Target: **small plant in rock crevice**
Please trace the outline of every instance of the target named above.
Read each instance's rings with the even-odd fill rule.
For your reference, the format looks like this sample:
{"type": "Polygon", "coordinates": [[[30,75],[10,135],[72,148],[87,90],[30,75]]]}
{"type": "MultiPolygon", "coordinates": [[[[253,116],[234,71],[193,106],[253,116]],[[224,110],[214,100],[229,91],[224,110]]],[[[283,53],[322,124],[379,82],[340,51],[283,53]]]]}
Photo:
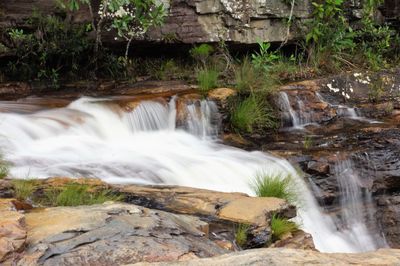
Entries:
{"type": "Polygon", "coordinates": [[[291,175],[277,174],[270,174],[262,172],[259,172],[254,179],[252,186],[253,190],[258,197],[274,197],[283,199],[292,204],[298,203],[298,197],[297,193],[296,186],[293,179],[291,175]]]}
{"type": "Polygon", "coordinates": [[[272,216],[271,221],[271,226],[273,242],[281,239],[286,235],[290,233],[292,233],[298,230],[300,230],[299,229],[298,225],[294,222],[290,221],[286,218],[282,218],[275,214],[275,215],[272,216]]]}
{"type": "Polygon", "coordinates": [[[210,45],[206,44],[202,44],[198,46],[194,46],[189,52],[192,57],[198,62],[200,62],[203,68],[206,68],[207,66],[208,61],[211,55],[214,51],[214,48],[210,45]]]}
{"type": "Polygon", "coordinates": [[[249,133],[253,133],[257,131],[261,131],[265,129],[275,129],[277,126],[277,122],[275,118],[274,113],[272,109],[266,101],[261,97],[253,94],[233,105],[234,106],[231,115],[231,122],[233,126],[238,132],[249,133]]]}
{"type": "Polygon", "coordinates": [[[235,240],[237,244],[239,247],[243,247],[246,243],[248,238],[249,228],[250,230],[250,225],[246,224],[240,224],[236,227],[235,232],[235,240]]]}

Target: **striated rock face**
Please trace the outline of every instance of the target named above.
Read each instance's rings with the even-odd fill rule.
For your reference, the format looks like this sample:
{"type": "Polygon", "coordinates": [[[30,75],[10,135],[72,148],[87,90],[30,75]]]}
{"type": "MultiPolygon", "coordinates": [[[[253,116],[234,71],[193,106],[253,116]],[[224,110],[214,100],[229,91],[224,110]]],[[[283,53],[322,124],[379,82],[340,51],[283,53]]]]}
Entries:
{"type": "MultiPolygon", "coordinates": [[[[290,15],[291,6],[280,0],[269,1],[249,0],[162,0],[169,14],[162,29],[154,29],[148,33],[147,39],[151,41],[158,41],[163,40],[184,43],[217,42],[222,40],[239,43],[255,43],[259,40],[271,42],[283,42],[286,38],[293,39],[299,35],[297,30],[293,29],[293,34],[287,37],[287,26],[285,21],[290,15]]],[[[0,28],[21,23],[31,15],[34,7],[46,14],[56,12],[56,2],[51,0],[17,0],[13,1],[1,1],[0,10],[3,15],[0,19],[0,28]]],[[[297,0],[293,12],[293,17],[296,17],[296,23],[308,18],[311,12],[311,0],[297,0]]],[[[89,16],[87,8],[82,8],[74,17],[75,22],[85,21],[89,16]]],[[[105,37],[110,41],[114,39],[105,37]]],[[[97,1],[91,1],[96,5],[97,1]]]]}
{"type": "MultiPolygon", "coordinates": [[[[366,266],[379,265],[400,265],[400,250],[396,250],[384,249],[373,252],[353,254],[330,253],[321,253],[314,251],[287,249],[259,249],[257,250],[250,250],[212,258],[172,263],[158,263],[152,265],[191,265],[189,266],[206,265],[212,266],[229,265],[282,265],[292,266],[299,265],[333,265],[337,266],[342,265],[366,266]]],[[[150,265],[146,263],[135,264],[138,265],[150,265]]]]}
{"type": "Polygon", "coordinates": [[[117,203],[106,203],[101,205],[74,207],[64,207],[50,208],[25,214],[28,231],[27,248],[23,257],[17,265],[116,265],[124,263],[168,261],[176,261],[190,258],[207,257],[223,254],[228,252],[208,239],[207,235],[208,229],[208,224],[193,216],[179,215],[149,209],[133,205],[117,203]]]}

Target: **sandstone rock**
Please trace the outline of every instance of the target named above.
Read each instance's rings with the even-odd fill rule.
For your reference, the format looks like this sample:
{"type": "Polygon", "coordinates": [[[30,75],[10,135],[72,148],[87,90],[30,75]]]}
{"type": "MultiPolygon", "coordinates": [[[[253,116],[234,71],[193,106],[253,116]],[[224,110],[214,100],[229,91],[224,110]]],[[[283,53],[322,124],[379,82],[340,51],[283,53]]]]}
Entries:
{"type": "Polygon", "coordinates": [[[0,199],[0,265],[13,265],[20,252],[23,248],[26,238],[25,219],[23,214],[17,212],[15,209],[11,199],[0,199]]]}
{"type": "Polygon", "coordinates": [[[311,235],[301,230],[299,230],[290,235],[288,238],[280,240],[276,242],[269,247],[274,248],[274,247],[278,248],[282,248],[282,247],[286,248],[295,249],[316,250],[315,247],[313,240],[311,235]]]}
{"type": "MultiPolygon", "coordinates": [[[[248,250],[216,257],[204,259],[197,259],[184,262],[162,263],[151,264],[154,265],[188,265],[192,266],[203,265],[214,266],[243,265],[274,265],[278,266],[282,265],[291,266],[303,265],[338,266],[352,265],[359,266],[369,266],[400,265],[400,250],[390,249],[384,249],[372,252],[353,254],[329,253],[321,253],[309,250],[287,249],[267,248],[269,249],[262,249],[248,250]]],[[[140,266],[148,265],[150,264],[144,263],[134,264],[140,266]]]]}
{"type": "Polygon", "coordinates": [[[228,98],[237,95],[237,91],[233,89],[229,88],[218,88],[210,91],[207,96],[208,96],[209,99],[212,100],[220,102],[224,104],[226,104],[228,98]]]}
{"type": "Polygon", "coordinates": [[[28,246],[23,258],[19,261],[18,265],[114,265],[126,263],[133,263],[141,261],[153,262],[162,261],[176,261],[196,257],[208,257],[226,253],[226,251],[207,238],[203,231],[207,224],[192,216],[178,215],[149,209],[133,205],[117,203],[107,203],[100,205],[73,207],[65,207],[47,208],[26,214],[26,222],[28,230],[27,242],[28,246]]]}
{"type": "Polygon", "coordinates": [[[252,224],[260,226],[266,226],[270,218],[275,213],[280,213],[284,216],[288,218],[293,218],[296,214],[296,210],[294,206],[290,206],[285,200],[276,198],[260,197],[262,198],[252,198],[248,197],[234,200],[230,202],[219,210],[218,216],[219,218],[236,222],[247,224],[252,224]]]}

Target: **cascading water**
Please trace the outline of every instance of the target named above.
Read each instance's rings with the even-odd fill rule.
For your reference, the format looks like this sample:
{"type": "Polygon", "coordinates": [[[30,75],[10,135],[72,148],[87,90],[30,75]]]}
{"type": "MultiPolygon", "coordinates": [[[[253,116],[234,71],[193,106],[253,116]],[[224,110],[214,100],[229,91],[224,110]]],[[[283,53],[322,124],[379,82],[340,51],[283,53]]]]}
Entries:
{"type": "Polygon", "coordinates": [[[186,131],[176,127],[177,110],[174,97],[168,104],[152,101],[142,101],[131,112],[127,113],[107,99],[81,98],[62,108],[34,112],[30,114],[0,113],[2,136],[0,146],[5,155],[5,159],[13,163],[11,171],[13,176],[23,178],[28,176],[42,178],[54,176],[87,177],[96,177],[111,183],[163,184],[188,186],[229,192],[236,191],[252,194],[250,185],[255,174],[261,170],[268,174],[293,175],[303,202],[298,215],[304,229],[312,234],[317,248],[322,251],[331,252],[355,252],[365,250],[363,243],[355,243],[347,233],[338,231],[332,219],[321,211],[312,194],[299,174],[287,161],[261,152],[249,152],[219,144],[215,138],[211,138],[210,134],[216,134],[214,117],[217,113],[215,105],[208,101],[195,102],[186,106],[186,131]]]}
{"type": "Polygon", "coordinates": [[[362,182],[351,160],[347,159],[336,163],[333,170],[338,182],[340,198],[341,214],[339,221],[337,222],[337,226],[343,228],[342,231],[348,235],[355,245],[362,247],[364,252],[376,249],[379,247],[387,247],[387,245],[383,238],[374,229],[378,228],[375,223],[373,228],[367,228],[367,218],[373,221],[375,220],[373,216],[375,212],[371,193],[368,189],[363,187],[362,182]]]}

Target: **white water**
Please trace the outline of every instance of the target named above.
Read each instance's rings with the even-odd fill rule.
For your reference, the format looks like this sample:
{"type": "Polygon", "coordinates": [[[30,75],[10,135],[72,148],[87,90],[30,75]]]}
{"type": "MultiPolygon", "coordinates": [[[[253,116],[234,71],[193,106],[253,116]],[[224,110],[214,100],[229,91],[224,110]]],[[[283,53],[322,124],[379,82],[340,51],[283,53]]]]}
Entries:
{"type": "Polygon", "coordinates": [[[363,188],[363,183],[353,165],[351,160],[347,159],[336,163],[333,170],[337,179],[339,187],[341,211],[340,221],[337,224],[338,227],[343,227],[343,231],[350,236],[354,244],[355,245],[363,247],[363,251],[367,251],[374,250],[380,247],[387,247],[387,245],[383,238],[379,236],[378,232],[373,232],[373,228],[367,228],[366,224],[367,222],[367,216],[375,228],[378,226],[371,221],[377,220],[373,217],[376,212],[372,198],[372,193],[367,188],[363,188]]]}
{"type": "Polygon", "coordinates": [[[322,213],[313,196],[296,170],[286,161],[261,152],[248,152],[219,144],[215,136],[210,135],[217,132],[215,120],[216,111],[213,103],[205,101],[192,103],[187,106],[186,131],[176,128],[177,111],[174,97],[168,105],[150,101],[143,102],[130,113],[126,113],[111,103],[101,99],[81,98],[65,108],[42,111],[30,114],[0,113],[0,120],[3,138],[0,139],[0,147],[8,160],[14,164],[11,170],[12,175],[20,178],[29,177],[44,178],[53,176],[86,177],[96,177],[111,183],[163,184],[188,186],[229,192],[236,191],[252,193],[250,185],[255,174],[261,170],[267,173],[277,174],[281,173],[290,174],[295,178],[302,202],[302,206],[298,212],[303,228],[312,234],[317,248],[322,251],[331,252],[355,252],[365,250],[364,243],[355,243],[347,232],[338,232],[334,222],[329,216],[322,213]]]}

